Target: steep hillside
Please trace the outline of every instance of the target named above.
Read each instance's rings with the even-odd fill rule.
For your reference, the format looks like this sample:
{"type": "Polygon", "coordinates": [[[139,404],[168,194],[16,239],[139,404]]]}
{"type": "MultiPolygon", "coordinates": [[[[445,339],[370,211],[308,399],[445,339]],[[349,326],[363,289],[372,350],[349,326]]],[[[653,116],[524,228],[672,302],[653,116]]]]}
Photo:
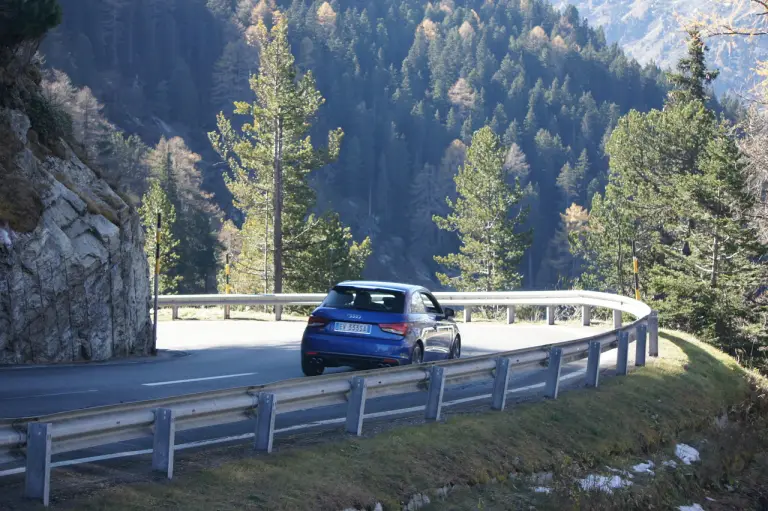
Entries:
{"type": "MultiPolygon", "coordinates": [[[[685,52],[685,32],[682,27],[687,21],[700,18],[702,14],[716,13],[721,16],[751,23],[750,18],[754,19],[754,15],[749,9],[749,2],[725,2],[718,0],[706,0],[695,2],[684,0],[553,0],[553,4],[559,8],[564,8],[569,4],[574,4],[593,27],[602,27],[608,41],[619,43],[626,53],[643,64],[653,62],[663,68],[671,68],[685,52]]],[[[768,54],[768,40],[746,41],[742,38],[721,38],[708,41],[711,50],[708,56],[713,66],[721,70],[721,75],[714,87],[718,93],[747,91],[753,84],[754,76],[752,71],[757,60],[765,59],[768,54]]]]}
{"type": "Polygon", "coordinates": [[[510,148],[508,163],[528,188],[534,241],[523,269],[528,287],[553,287],[574,276],[558,264],[556,234],[564,210],[572,203],[588,206],[593,193],[604,186],[606,169],[602,146],[606,134],[624,111],[661,106],[664,91],[658,69],[639,65],[585,24],[573,8],[560,13],[540,0],[447,0],[431,3],[420,0],[352,0],[275,2],[271,0],[145,0],[106,3],[94,0],[62,0],[65,21],[42,46],[49,65],[65,70],[78,85],[88,85],[105,105],[110,119],[152,142],[162,134],[181,134],[207,167],[206,182],[225,211],[233,212],[221,178],[224,169],[204,138],[219,111],[231,114],[233,100],[251,100],[247,78],[257,65],[257,50],[250,45],[252,26],[280,7],[290,20],[289,36],[300,68],[313,71],[326,102],[314,127],[317,135],[339,126],[346,132],[339,161],[312,174],[322,207],[331,203],[357,238],[371,236],[375,253],[366,273],[373,277],[406,279],[434,283],[434,256],[456,249],[456,239],[436,230],[431,216],[445,213],[445,196],[453,194],[453,180],[472,132],[489,123],[510,148]]]}

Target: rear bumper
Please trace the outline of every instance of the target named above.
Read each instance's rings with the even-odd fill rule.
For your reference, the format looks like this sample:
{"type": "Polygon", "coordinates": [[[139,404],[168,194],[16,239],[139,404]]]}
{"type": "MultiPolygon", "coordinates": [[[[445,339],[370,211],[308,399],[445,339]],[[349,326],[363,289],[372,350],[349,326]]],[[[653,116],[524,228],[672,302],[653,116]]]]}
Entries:
{"type": "Polygon", "coordinates": [[[350,366],[355,367],[376,367],[380,364],[395,365],[403,365],[410,363],[411,353],[411,343],[406,337],[398,340],[387,340],[375,338],[344,335],[331,335],[320,332],[307,332],[303,337],[301,347],[302,357],[322,359],[324,365],[328,367],[350,366]]]}
{"type": "Polygon", "coordinates": [[[344,367],[346,366],[358,368],[371,368],[397,366],[406,364],[410,359],[399,359],[391,357],[376,357],[353,355],[341,353],[323,353],[311,351],[301,355],[308,359],[321,361],[323,366],[328,367],[344,367]]]}

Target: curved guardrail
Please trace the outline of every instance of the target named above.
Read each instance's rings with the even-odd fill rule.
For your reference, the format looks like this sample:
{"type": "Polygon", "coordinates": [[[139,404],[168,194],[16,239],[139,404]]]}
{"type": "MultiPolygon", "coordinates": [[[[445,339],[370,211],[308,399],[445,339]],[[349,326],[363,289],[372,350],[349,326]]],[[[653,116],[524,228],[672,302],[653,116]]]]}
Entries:
{"type": "MultiPolygon", "coordinates": [[[[584,324],[588,324],[592,307],[600,307],[614,310],[614,330],[578,340],[450,361],[288,380],[265,385],[242,387],[162,399],[93,408],[24,419],[0,420],[0,463],[23,459],[26,467],[7,470],[0,475],[24,472],[26,496],[48,502],[51,455],[75,451],[142,437],[153,437],[153,468],[173,477],[173,452],[185,446],[175,446],[175,432],[203,427],[237,422],[256,417],[255,449],[268,452],[272,450],[275,415],[337,404],[347,404],[347,416],[334,422],[344,423],[347,432],[360,435],[364,417],[365,401],[369,398],[425,391],[427,395],[424,407],[426,420],[439,420],[445,385],[493,379],[493,393],[470,399],[490,399],[494,409],[501,410],[505,407],[510,372],[542,364],[547,367],[545,396],[557,398],[562,362],[588,357],[586,380],[588,386],[598,386],[601,352],[618,347],[617,374],[627,374],[629,343],[636,341],[636,365],[644,365],[647,343],[649,356],[658,356],[658,316],[645,303],[623,296],[589,291],[542,292],[434,293],[442,305],[463,305],[468,312],[472,306],[502,305],[512,308],[519,305],[547,306],[549,324],[554,323],[554,307],[558,305],[582,306],[584,324]],[[623,312],[636,319],[626,326],[621,324],[623,312]]],[[[324,295],[222,295],[162,296],[159,301],[162,306],[249,305],[311,305],[320,303],[324,295]]]]}

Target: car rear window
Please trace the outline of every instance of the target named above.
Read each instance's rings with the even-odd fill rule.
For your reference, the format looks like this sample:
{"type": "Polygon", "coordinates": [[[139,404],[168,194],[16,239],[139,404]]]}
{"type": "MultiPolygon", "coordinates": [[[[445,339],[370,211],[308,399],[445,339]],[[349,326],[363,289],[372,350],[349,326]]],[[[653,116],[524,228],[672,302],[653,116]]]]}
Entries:
{"type": "Polygon", "coordinates": [[[393,290],[346,287],[339,286],[332,289],[322,304],[323,307],[343,309],[398,313],[403,313],[405,306],[405,293],[393,290]]]}

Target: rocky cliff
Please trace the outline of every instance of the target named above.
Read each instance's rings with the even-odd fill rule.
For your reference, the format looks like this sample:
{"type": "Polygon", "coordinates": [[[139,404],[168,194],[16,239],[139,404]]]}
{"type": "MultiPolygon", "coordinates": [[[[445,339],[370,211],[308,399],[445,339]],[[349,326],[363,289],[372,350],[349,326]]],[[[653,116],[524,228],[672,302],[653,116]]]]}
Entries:
{"type": "Polygon", "coordinates": [[[82,162],[65,142],[41,143],[27,116],[18,110],[0,108],[0,364],[63,362],[98,360],[148,353],[151,344],[150,297],[147,262],[143,250],[143,235],[137,214],[97,173],[82,162]]]}

